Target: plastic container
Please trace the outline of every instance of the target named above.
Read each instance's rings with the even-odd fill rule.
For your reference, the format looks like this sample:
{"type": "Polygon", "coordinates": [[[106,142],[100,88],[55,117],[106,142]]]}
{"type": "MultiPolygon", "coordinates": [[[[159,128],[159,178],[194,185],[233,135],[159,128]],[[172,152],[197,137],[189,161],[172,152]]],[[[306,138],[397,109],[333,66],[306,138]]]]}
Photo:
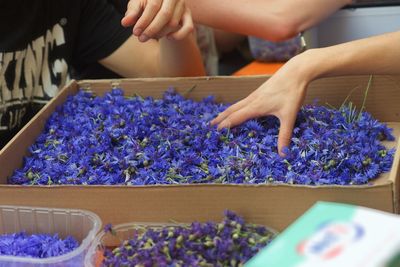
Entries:
{"type": "Polygon", "coordinates": [[[32,207],[8,206],[0,205],[0,234],[5,234],[23,231],[29,234],[48,233],[53,234],[57,233],[62,238],[69,236],[73,237],[81,244],[78,248],[64,255],[42,259],[12,256],[0,256],[0,267],[36,267],[43,266],[47,267],[83,266],[86,253],[101,227],[101,220],[97,215],[91,212],[82,210],[63,209],[32,207]]]}
{"type": "MultiPolygon", "coordinates": [[[[139,223],[131,222],[133,223],[120,224],[113,227],[114,234],[106,233],[102,232],[98,234],[91,246],[86,255],[85,262],[85,267],[99,267],[103,259],[103,252],[106,247],[111,248],[120,246],[122,241],[130,239],[134,237],[136,233],[141,233],[145,231],[150,228],[154,229],[158,229],[166,227],[175,226],[190,226],[190,224],[168,223],[139,223]]],[[[272,233],[275,237],[279,232],[267,227],[268,231],[272,233]]]]}
{"type": "Polygon", "coordinates": [[[264,62],[283,62],[288,60],[294,56],[300,53],[303,49],[301,37],[300,35],[286,41],[278,42],[273,42],[262,39],[256,37],[248,36],[250,50],[253,57],[256,60],[264,62]]]}

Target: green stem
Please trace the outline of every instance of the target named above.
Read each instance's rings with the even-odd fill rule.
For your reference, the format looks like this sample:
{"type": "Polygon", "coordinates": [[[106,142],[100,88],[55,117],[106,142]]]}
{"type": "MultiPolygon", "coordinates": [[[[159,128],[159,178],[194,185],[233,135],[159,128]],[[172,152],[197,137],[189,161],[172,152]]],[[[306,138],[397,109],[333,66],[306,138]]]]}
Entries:
{"type": "Polygon", "coordinates": [[[361,118],[363,110],[365,109],[365,106],[368,93],[372,83],[373,77],[373,75],[370,75],[367,87],[364,93],[364,96],[362,105],[358,115],[357,120],[359,120],[361,118]]]}
{"type": "Polygon", "coordinates": [[[358,86],[354,88],[353,88],[346,97],[342,104],[341,105],[339,109],[340,110],[342,110],[346,104],[348,100],[354,91],[360,87],[358,86]]]}
{"type": "Polygon", "coordinates": [[[190,93],[195,89],[197,85],[193,85],[192,87],[186,90],[183,94],[186,98],[186,95],[190,93]]]}

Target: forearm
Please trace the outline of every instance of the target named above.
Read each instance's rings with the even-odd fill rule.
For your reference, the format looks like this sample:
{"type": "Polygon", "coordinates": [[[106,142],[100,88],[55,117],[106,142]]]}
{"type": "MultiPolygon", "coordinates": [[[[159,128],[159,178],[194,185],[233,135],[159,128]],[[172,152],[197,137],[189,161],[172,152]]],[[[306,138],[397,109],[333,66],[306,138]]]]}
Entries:
{"type": "Polygon", "coordinates": [[[123,45],[106,58],[99,61],[102,65],[124,77],[148,77],[171,76],[197,76],[204,75],[204,69],[200,53],[193,38],[186,38],[182,41],[168,40],[165,38],[161,38],[160,41],[150,40],[145,43],[141,43],[134,37],[130,37],[123,45]]]}
{"type": "Polygon", "coordinates": [[[170,40],[163,38],[159,40],[160,47],[159,62],[159,72],[160,76],[204,76],[205,72],[200,52],[197,46],[193,34],[179,41],[175,40],[170,40]]]}
{"type": "Polygon", "coordinates": [[[305,0],[301,1],[295,0],[203,0],[186,0],[187,5],[190,7],[194,20],[199,23],[224,30],[243,34],[256,36],[275,41],[277,41],[289,38],[314,25],[328,16],[344,5],[351,3],[351,0],[305,0]]]}
{"type": "Polygon", "coordinates": [[[289,63],[302,70],[300,72],[308,82],[318,78],[346,75],[391,74],[400,74],[400,32],[396,32],[351,42],[325,48],[310,50],[294,58],[289,63]]]}

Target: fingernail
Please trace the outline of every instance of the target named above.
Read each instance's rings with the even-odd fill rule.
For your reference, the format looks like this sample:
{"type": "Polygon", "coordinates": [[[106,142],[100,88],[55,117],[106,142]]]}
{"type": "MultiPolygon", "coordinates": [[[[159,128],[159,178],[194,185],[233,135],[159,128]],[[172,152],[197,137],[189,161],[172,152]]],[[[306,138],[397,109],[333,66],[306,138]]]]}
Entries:
{"type": "Polygon", "coordinates": [[[149,40],[149,37],[143,34],[139,36],[139,41],[143,42],[147,42],[145,41],[149,40]]]}
{"type": "Polygon", "coordinates": [[[140,36],[142,32],[142,29],[138,28],[137,28],[133,30],[133,34],[136,36],[140,36]]]}

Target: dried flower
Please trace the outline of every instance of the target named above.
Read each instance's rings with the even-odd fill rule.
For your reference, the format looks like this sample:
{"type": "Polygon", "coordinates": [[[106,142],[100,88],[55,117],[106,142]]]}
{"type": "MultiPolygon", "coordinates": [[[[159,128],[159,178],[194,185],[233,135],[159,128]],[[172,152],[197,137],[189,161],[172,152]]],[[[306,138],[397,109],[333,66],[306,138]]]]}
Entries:
{"type": "Polygon", "coordinates": [[[137,229],[137,234],[132,238],[128,240],[122,240],[120,246],[113,249],[106,249],[104,252],[104,260],[101,266],[216,266],[241,266],[258,252],[262,248],[269,244],[274,236],[266,227],[250,224],[246,224],[243,219],[230,211],[226,211],[224,220],[219,223],[210,222],[204,223],[194,222],[189,226],[170,226],[154,228],[137,229]]]}

